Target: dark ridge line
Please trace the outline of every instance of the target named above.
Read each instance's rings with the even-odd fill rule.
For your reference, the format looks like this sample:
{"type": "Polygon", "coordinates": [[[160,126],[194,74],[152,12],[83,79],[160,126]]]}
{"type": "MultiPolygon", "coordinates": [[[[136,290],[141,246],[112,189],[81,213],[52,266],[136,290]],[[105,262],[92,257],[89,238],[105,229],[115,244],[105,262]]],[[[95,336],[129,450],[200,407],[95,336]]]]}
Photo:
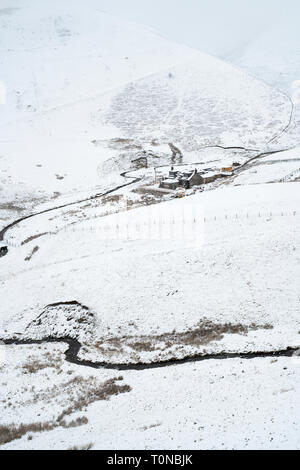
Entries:
{"type": "Polygon", "coordinates": [[[68,337],[54,338],[56,337],[50,337],[39,340],[29,339],[0,339],[0,342],[5,345],[29,345],[49,343],[67,343],[69,347],[65,352],[65,358],[68,363],[95,369],[100,369],[124,371],[135,371],[153,369],[206,361],[211,360],[242,359],[248,360],[260,358],[292,357],[295,353],[299,352],[299,347],[289,347],[282,350],[253,352],[231,353],[221,353],[201,355],[197,354],[178,359],[177,358],[149,363],[138,363],[134,364],[119,363],[95,362],[87,360],[82,360],[78,358],[78,354],[82,346],[78,340],[68,337]]]}
{"type": "Polygon", "coordinates": [[[244,169],[251,163],[254,161],[269,155],[271,155],[288,151],[294,149],[292,148],[290,149],[284,149],[269,151],[264,152],[259,154],[252,157],[247,161],[235,169],[233,169],[233,172],[234,174],[244,169]]]}
{"type": "Polygon", "coordinates": [[[208,145],[210,146],[206,146],[199,150],[204,150],[210,148],[219,148],[225,150],[242,150],[248,152],[258,152],[261,150],[255,149],[251,149],[240,146],[231,146],[213,145],[208,145]]]}
{"type": "Polygon", "coordinates": [[[41,318],[45,312],[45,309],[59,306],[77,306],[82,308],[83,310],[88,311],[89,311],[89,308],[86,306],[82,304],[77,301],[66,301],[62,302],[59,302],[53,303],[46,305],[43,311],[25,328],[25,332],[33,322],[35,322],[41,318]]]}
{"type": "Polygon", "coordinates": [[[73,300],[75,301],[66,301],[53,303],[46,305],[45,309],[46,308],[51,307],[72,305],[80,307],[84,309],[84,310],[88,310],[90,309],[86,306],[77,301],[73,300]]]}

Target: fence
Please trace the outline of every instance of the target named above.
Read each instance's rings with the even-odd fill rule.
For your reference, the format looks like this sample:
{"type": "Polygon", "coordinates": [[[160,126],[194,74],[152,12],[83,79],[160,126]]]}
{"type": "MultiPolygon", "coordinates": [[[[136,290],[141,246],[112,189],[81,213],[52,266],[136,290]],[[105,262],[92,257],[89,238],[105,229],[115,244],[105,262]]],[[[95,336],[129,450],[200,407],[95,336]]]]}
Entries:
{"type": "Polygon", "coordinates": [[[126,213],[127,217],[120,217],[117,213],[113,221],[109,222],[104,218],[102,223],[96,225],[92,225],[87,221],[71,226],[66,226],[55,232],[51,232],[53,235],[59,232],[71,233],[80,232],[91,232],[97,234],[99,238],[108,239],[123,239],[127,240],[150,239],[182,239],[186,240],[199,238],[199,234],[203,232],[208,224],[216,224],[216,228],[222,224],[231,223],[242,223],[260,221],[260,223],[269,222],[277,218],[294,218],[300,214],[294,209],[293,211],[262,211],[255,213],[229,213],[214,215],[199,214],[195,215],[191,212],[190,213],[163,215],[158,214],[157,217],[141,218],[131,217],[126,213]]]}
{"type": "MultiPolygon", "coordinates": [[[[60,234],[92,232],[100,239],[111,240],[115,239],[120,240],[177,240],[194,240],[201,241],[201,234],[203,234],[209,224],[216,224],[216,229],[223,224],[243,223],[260,221],[260,223],[269,222],[277,218],[295,218],[299,216],[300,212],[296,210],[270,211],[264,211],[239,213],[239,212],[219,214],[208,214],[203,210],[198,207],[196,212],[192,206],[189,211],[184,210],[181,213],[173,212],[167,215],[165,211],[159,211],[154,212],[147,217],[141,212],[141,217],[133,216],[132,211],[125,211],[120,213],[112,214],[106,217],[101,216],[97,216],[82,222],[67,224],[54,230],[48,232],[47,235],[54,236],[60,234]],[[97,224],[92,223],[97,219],[97,224]]],[[[9,247],[21,247],[22,241],[8,239],[4,243],[9,247]]]]}

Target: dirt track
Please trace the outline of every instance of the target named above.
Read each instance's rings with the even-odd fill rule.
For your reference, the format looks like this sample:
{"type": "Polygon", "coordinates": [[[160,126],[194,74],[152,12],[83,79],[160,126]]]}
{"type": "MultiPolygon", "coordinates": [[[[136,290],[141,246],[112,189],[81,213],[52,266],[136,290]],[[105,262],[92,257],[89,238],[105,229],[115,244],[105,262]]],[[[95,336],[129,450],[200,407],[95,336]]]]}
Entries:
{"type": "MultiPolygon", "coordinates": [[[[142,180],[144,177],[134,177],[127,175],[133,171],[131,170],[123,172],[119,175],[125,178],[133,180],[123,184],[106,191],[102,193],[98,193],[87,198],[86,198],[57,206],[34,213],[20,218],[14,221],[5,227],[0,231],[0,242],[4,241],[4,237],[7,232],[12,228],[18,224],[28,219],[47,213],[86,202],[96,199],[100,198],[113,193],[123,188],[134,184],[142,180]]],[[[272,151],[268,152],[260,153],[251,158],[246,162],[242,165],[234,170],[234,174],[238,172],[245,168],[249,163],[265,156],[275,154],[285,150],[281,150],[279,151],[272,151]]],[[[225,147],[217,145],[216,144],[215,148],[221,148],[225,150],[238,149],[248,151],[256,151],[254,150],[248,149],[241,147],[225,147]]]]}
{"type": "Polygon", "coordinates": [[[89,201],[103,197],[130,185],[134,184],[142,180],[142,177],[135,178],[126,175],[129,171],[121,174],[122,177],[132,179],[132,181],[123,184],[116,187],[105,192],[100,194],[98,193],[87,198],[80,200],[72,201],[74,202],[64,204],[47,209],[25,216],[16,220],[5,227],[0,231],[0,242],[4,240],[4,237],[8,230],[12,228],[18,224],[28,219],[47,213],[57,210],[89,201]]]}

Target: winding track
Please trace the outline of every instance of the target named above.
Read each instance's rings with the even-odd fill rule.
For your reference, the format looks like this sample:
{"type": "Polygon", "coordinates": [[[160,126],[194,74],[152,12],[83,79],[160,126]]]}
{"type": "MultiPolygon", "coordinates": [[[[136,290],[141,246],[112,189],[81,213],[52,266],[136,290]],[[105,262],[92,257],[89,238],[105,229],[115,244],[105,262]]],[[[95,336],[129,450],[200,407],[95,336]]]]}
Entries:
{"type": "Polygon", "coordinates": [[[174,358],[168,360],[149,363],[118,363],[96,362],[79,359],[78,354],[81,348],[81,344],[78,340],[68,337],[57,338],[51,337],[50,337],[39,340],[34,340],[0,339],[1,342],[6,345],[37,345],[49,343],[65,343],[69,346],[65,353],[65,357],[66,361],[72,364],[97,369],[102,369],[122,371],[132,371],[154,369],[179,365],[190,363],[200,362],[208,360],[244,359],[248,360],[258,358],[266,358],[291,357],[298,354],[300,352],[299,348],[291,348],[289,347],[283,350],[257,352],[239,353],[228,353],[208,354],[204,355],[198,354],[194,355],[190,355],[181,359],[174,358]]]}
{"type": "MultiPolygon", "coordinates": [[[[5,227],[0,231],[0,242],[4,241],[4,237],[7,232],[12,228],[18,224],[28,219],[47,213],[86,202],[103,197],[110,194],[115,192],[123,188],[137,183],[143,179],[143,176],[139,177],[128,176],[128,174],[132,172],[132,170],[127,171],[123,172],[119,175],[127,179],[131,179],[132,181],[124,183],[102,193],[98,193],[87,198],[82,199],[43,210],[20,218],[14,221],[5,227]]],[[[252,157],[243,164],[235,169],[234,173],[238,172],[254,160],[261,158],[265,156],[274,154],[279,153],[286,150],[275,150],[277,151],[272,151],[260,153],[252,157]]],[[[220,148],[226,150],[243,150],[246,152],[254,152],[258,151],[258,150],[241,147],[225,147],[218,145],[206,147],[204,148],[220,148]]]]}
{"type": "MultiPolygon", "coordinates": [[[[299,348],[293,348],[289,347],[283,350],[269,351],[237,353],[200,354],[192,355],[179,359],[175,358],[163,361],[159,361],[151,363],[140,363],[136,364],[97,362],[79,359],[78,355],[81,348],[81,343],[77,340],[67,336],[62,338],[48,337],[40,340],[28,339],[0,339],[0,342],[5,345],[29,345],[51,343],[64,343],[68,344],[68,348],[65,352],[65,358],[67,362],[77,365],[97,369],[105,369],[123,371],[153,369],[184,364],[192,362],[201,362],[206,360],[245,359],[284,357],[291,357],[299,352],[299,348]]],[[[103,193],[94,195],[87,198],[58,206],[34,213],[16,220],[4,228],[0,232],[0,241],[3,241],[4,237],[8,230],[25,220],[53,211],[78,204],[105,196],[123,188],[141,181],[144,177],[138,177],[126,176],[131,171],[121,173],[122,177],[133,180],[118,186],[103,193]]],[[[265,156],[278,153],[285,150],[273,151],[260,153],[251,158],[242,165],[234,170],[234,174],[240,171],[251,162],[265,156]]],[[[224,149],[238,149],[249,151],[251,150],[240,147],[227,147],[215,146],[224,149]]]]}
{"type": "Polygon", "coordinates": [[[64,208],[103,197],[114,192],[123,188],[141,181],[143,177],[132,177],[126,175],[131,171],[128,171],[121,173],[121,177],[133,179],[132,181],[125,183],[107,191],[103,193],[90,196],[90,197],[57,206],[37,212],[23,217],[14,221],[5,227],[0,231],[0,241],[4,241],[4,237],[8,230],[12,228],[18,224],[28,219],[47,213],[64,208]]]}

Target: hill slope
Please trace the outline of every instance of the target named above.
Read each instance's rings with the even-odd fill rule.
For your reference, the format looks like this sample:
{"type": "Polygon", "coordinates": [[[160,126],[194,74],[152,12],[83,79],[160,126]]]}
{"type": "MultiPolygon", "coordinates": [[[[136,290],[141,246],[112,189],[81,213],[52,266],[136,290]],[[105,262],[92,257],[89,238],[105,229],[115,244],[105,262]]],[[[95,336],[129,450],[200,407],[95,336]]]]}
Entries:
{"type": "Polygon", "coordinates": [[[100,11],[97,0],[86,0],[84,10],[80,1],[54,1],[46,5],[37,1],[21,0],[17,1],[3,0],[0,12],[0,21],[2,44],[0,62],[3,69],[1,76],[7,91],[5,104],[0,107],[0,171],[1,202],[8,207],[29,208],[52,198],[58,198],[66,194],[73,198],[79,192],[92,191],[108,184],[96,172],[100,162],[119,153],[105,145],[107,139],[133,137],[136,145],[141,146],[156,138],[160,143],[173,142],[184,151],[195,151],[206,145],[224,144],[262,147],[285,127],[289,119],[291,106],[289,100],[281,93],[223,62],[186,47],[175,44],[163,38],[148,28],[117,19],[100,11]],[[95,141],[105,143],[94,146],[95,141]]]}
{"type": "Polygon", "coordinates": [[[291,125],[286,133],[277,142],[279,146],[289,146],[299,144],[300,108],[300,61],[299,50],[300,34],[297,19],[288,16],[282,19],[280,23],[275,24],[258,37],[254,37],[250,42],[239,47],[229,55],[226,59],[235,65],[241,67],[255,77],[284,92],[290,97],[294,105],[293,119],[291,125]]]}

